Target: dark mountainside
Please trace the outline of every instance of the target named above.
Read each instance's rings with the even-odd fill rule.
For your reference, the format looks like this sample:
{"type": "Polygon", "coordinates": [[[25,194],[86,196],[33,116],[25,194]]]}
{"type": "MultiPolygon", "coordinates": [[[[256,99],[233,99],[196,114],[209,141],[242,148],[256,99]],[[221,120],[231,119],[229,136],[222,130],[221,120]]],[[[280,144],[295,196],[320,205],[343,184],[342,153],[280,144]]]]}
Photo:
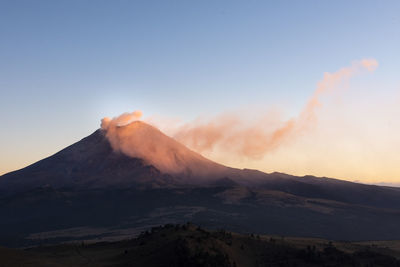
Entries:
{"type": "Polygon", "coordinates": [[[337,240],[367,240],[400,239],[400,189],[353,183],[334,179],[308,176],[299,177],[278,173],[267,174],[254,170],[229,168],[215,163],[184,147],[152,127],[140,122],[137,126],[143,127],[151,133],[147,136],[157,136],[157,140],[142,140],[152,145],[167,144],[171,146],[173,159],[183,166],[184,172],[169,174],[161,171],[143,159],[129,157],[112,149],[103,130],[98,130],[91,135],[55,154],[32,165],[0,177],[0,244],[8,246],[22,246],[61,242],[72,240],[105,240],[124,239],[152,226],[168,223],[183,223],[189,220],[212,229],[223,228],[243,233],[249,232],[290,236],[320,237],[337,240]],[[198,173],[198,165],[205,171],[198,173]]]}
{"type": "Polygon", "coordinates": [[[143,160],[135,158],[131,158],[121,153],[115,153],[111,147],[102,130],[97,130],[96,132],[50,157],[47,158],[20,170],[6,174],[0,180],[0,189],[7,193],[21,192],[41,187],[51,187],[55,188],[72,187],[81,189],[113,186],[122,187],[131,186],[138,183],[155,186],[157,183],[167,186],[174,183],[171,176],[161,174],[157,169],[152,166],[146,164],[143,160]]]}
{"type": "Polygon", "coordinates": [[[153,267],[172,266],[247,267],[278,266],[388,266],[400,266],[400,247],[389,242],[385,243],[373,242],[356,243],[346,242],[331,242],[323,239],[293,238],[247,234],[248,235],[234,233],[223,230],[209,231],[191,224],[179,225],[169,225],[154,227],[150,231],[142,232],[137,238],[114,242],[104,242],[92,244],[83,242],[50,246],[35,247],[23,250],[0,248],[0,260],[6,267],[21,266],[139,266],[153,267]]]}

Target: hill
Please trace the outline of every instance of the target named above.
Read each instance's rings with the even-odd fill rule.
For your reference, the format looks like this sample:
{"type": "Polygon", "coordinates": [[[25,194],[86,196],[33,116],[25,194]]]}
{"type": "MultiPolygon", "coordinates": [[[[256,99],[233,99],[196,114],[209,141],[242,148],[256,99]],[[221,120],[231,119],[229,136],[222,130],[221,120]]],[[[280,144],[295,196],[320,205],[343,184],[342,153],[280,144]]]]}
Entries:
{"type": "MultiPolygon", "coordinates": [[[[319,239],[295,238],[234,233],[223,230],[212,231],[206,230],[192,224],[178,225],[169,224],[161,227],[155,227],[148,231],[142,233],[137,238],[114,242],[84,243],[86,242],[38,247],[22,250],[0,249],[0,261],[7,266],[128,266],[144,266],[148,267],[165,266],[214,266],[225,267],[280,266],[400,266],[400,251],[398,247],[385,247],[378,243],[365,243],[335,242],[319,239]]],[[[400,242],[396,242],[399,247],[400,242]]]]}

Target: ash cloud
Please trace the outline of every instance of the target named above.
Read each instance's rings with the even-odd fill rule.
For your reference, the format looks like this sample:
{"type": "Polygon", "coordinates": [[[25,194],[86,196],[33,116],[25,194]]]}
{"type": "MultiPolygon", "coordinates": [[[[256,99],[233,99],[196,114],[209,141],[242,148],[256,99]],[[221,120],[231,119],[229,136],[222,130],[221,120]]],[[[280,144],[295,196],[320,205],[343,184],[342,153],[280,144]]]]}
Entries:
{"type": "Polygon", "coordinates": [[[316,89],[300,113],[296,117],[283,121],[277,122],[271,125],[271,114],[265,114],[262,118],[254,120],[250,122],[239,115],[235,114],[224,114],[208,120],[197,120],[193,122],[187,123],[171,131],[174,138],[198,152],[203,153],[209,153],[216,149],[252,159],[260,159],[269,152],[293,140],[297,137],[303,134],[317,123],[317,118],[318,112],[322,105],[320,100],[321,96],[330,92],[342,84],[346,82],[355,75],[364,72],[372,72],[378,67],[378,62],[374,59],[365,59],[353,62],[350,66],[342,68],[335,72],[331,73],[324,73],[323,79],[317,83],[316,89]]]}
{"type": "Polygon", "coordinates": [[[111,127],[119,127],[127,125],[134,121],[140,120],[142,116],[142,112],[140,111],[133,111],[135,112],[128,113],[124,113],[119,116],[115,117],[112,119],[108,117],[103,118],[101,121],[101,127],[103,130],[107,130],[111,127]]]}
{"type": "MultiPolygon", "coordinates": [[[[179,125],[168,125],[166,130],[173,138],[199,153],[210,153],[216,150],[236,156],[252,159],[261,159],[268,153],[294,140],[316,125],[318,113],[322,106],[321,97],[326,94],[338,88],[356,74],[364,72],[372,72],[378,67],[378,62],[374,59],[363,59],[332,73],[324,73],[322,80],[318,82],[314,92],[298,115],[287,120],[281,120],[274,114],[261,114],[250,119],[244,118],[243,114],[233,113],[222,114],[210,119],[197,120],[179,125]]],[[[142,111],[135,111],[131,113],[125,113],[112,119],[107,117],[102,119],[101,128],[107,131],[107,136],[114,150],[120,151],[132,157],[145,157],[153,151],[156,147],[142,147],[141,140],[137,140],[137,136],[132,137],[130,132],[126,130],[122,131],[118,129],[140,119],[142,115],[142,111]]],[[[140,138],[146,138],[145,134],[140,138]]],[[[149,124],[158,124],[153,122],[149,124]]]]}

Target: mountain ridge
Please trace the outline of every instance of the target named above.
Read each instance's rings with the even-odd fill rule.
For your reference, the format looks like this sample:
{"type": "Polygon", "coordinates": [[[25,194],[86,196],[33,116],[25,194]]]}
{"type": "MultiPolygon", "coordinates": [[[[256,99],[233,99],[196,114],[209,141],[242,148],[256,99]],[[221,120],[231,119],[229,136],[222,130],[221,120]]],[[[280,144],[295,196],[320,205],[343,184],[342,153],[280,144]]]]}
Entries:
{"type": "Polygon", "coordinates": [[[132,157],[123,152],[113,148],[105,130],[99,129],[88,136],[50,156],[26,167],[0,176],[0,192],[6,193],[15,192],[20,192],[38,187],[49,186],[56,188],[69,187],[86,188],[123,187],[142,187],[151,188],[185,186],[204,186],[222,184],[228,180],[231,184],[282,191],[306,197],[326,198],[358,204],[371,204],[369,200],[375,201],[377,206],[386,206],[393,207],[400,204],[400,188],[363,184],[331,178],[307,175],[301,177],[278,172],[268,173],[253,169],[238,169],[224,166],[207,159],[167,136],[157,129],[141,121],[135,121],[126,125],[116,127],[120,130],[131,130],[132,125],[136,132],[138,124],[143,131],[139,135],[142,143],[149,143],[146,145],[157,147],[157,143],[165,144],[162,155],[166,154],[165,150],[171,149],[180,153],[170,153],[168,156],[181,158],[187,156],[191,158],[175,162],[188,163],[183,172],[172,173],[164,172],[151,163],[154,159],[149,160],[132,157]],[[360,201],[350,200],[356,196],[360,201]],[[396,200],[391,204],[391,197],[396,200]],[[195,174],[199,169],[200,165],[200,174],[195,174]],[[146,140],[149,136],[154,139],[146,140]]]}
{"type": "MultiPolygon", "coordinates": [[[[0,229],[0,243],[18,246],[40,242],[29,238],[33,234],[40,237],[42,232],[57,231],[73,228],[96,229],[97,237],[115,235],[116,231],[126,232],[166,223],[181,223],[189,219],[196,223],[212,228],[224,228],[235,231],[300,236],[306,236],[355,240],[400,238],[400,188],[361,184],[330,178],[320,178],[312,176],[299,177],[282,173],[264,173],[258,170],[229,168],[213,162],[180,145],[172,154],[168,151],[172,145],[173,151],[177,142],[157,130],[155,136],[147,133],[136,135],[142,138],[153,136],[151,140],[142,140],[144,151],[152,147],[155,156],[165,155],[190,158],[169,162],[186,164],[183,172],[167,173],[150,164],[148,159],[136,158],[119,148],[113,147],[103,128],[47,158],[19,170],[0,176],[0,229]],[[167,144],[163,149],[153,144],[167,144]]],[[[62,235],[54,239],[59,242],[75,239],[62,235]]],[[[130,125],[117,128],[129,130],[130,125]]]]}

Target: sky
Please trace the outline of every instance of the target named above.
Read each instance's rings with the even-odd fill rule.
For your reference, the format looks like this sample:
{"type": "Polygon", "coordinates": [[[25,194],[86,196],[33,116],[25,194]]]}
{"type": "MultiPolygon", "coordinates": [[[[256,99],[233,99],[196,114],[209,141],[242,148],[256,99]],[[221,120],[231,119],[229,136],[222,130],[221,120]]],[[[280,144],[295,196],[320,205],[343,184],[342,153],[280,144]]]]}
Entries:
{"type": "Polygon", "coordinates": [[[370,183],[400,183],[400,120],[400,14],[400,1],[123,1],[39,1],[0,0],[0,112],[2,119],[0,135],[0,174],[21,168],[50,155],[88,135],[100,127],[102,117],[114,117],[124,112],[142,110],[144,119],[153,123],[165,132],[196,150],[195,145],[187,137],[188,130],[232,120],[236,129],[224,128],[231,136],[239,131],[244,139],[253,140],[261,132],[267,135],[292,122],[303,131],[293,131],[275,146],[254,157],[242,154],[239,150],[224,152],[227,141],[221,142],[207,150],[198,149],[203,155],[229,166],[254,168],[269,172],[278,171],[299,175],[309,174],[370,183]],[[377,68],[358,70],[331,87],[319,97],[319,104],[312,123],[299,126],[306,108],[327,73],[334,75],[344,68],[352,68],[364,59],[377,61],[377,68]]]}

